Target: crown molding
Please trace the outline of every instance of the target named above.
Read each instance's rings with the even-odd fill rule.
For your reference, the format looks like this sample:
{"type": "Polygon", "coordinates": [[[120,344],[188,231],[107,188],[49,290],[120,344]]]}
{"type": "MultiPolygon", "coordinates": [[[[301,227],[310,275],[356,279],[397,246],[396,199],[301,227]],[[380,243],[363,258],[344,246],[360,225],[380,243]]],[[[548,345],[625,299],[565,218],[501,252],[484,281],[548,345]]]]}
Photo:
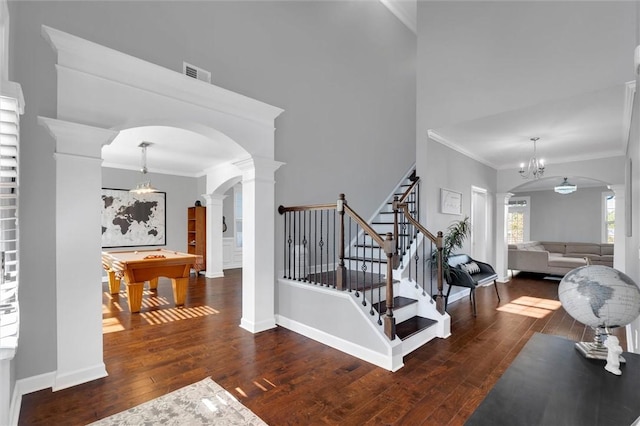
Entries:
{"type": "Polygon", "coordinates": [[[428,130],[427,134],[429,138],[458,152],[493,169],[498,170],[498,167],[485,159],[478,156],[464,149],[458,145],[451,141],[443,137],[437,133],[433,130],[428,130]]]}

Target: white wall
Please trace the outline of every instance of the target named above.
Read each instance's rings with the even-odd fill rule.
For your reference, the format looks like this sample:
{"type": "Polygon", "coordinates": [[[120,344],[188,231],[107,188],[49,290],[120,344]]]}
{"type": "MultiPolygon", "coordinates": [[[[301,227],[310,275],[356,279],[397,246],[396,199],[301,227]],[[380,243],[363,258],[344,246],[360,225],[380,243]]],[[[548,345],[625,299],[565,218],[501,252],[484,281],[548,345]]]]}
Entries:
{"type": "Polygon", "coordinates": [[[602,243],[603,213],[602,197],[604,193],[612,193],[605,187],[594,187],[592,188],[580,188],[572,194],[562,195],[558,194],[553,191],[542,191],[520,192],[514,193],[515,197],[530,196],[530,240],[535,241],[584,242],[602,243]]]}
{"type": "MultiPolygon", "coordinates": [[[[54,279],[55,219],[51,208],[55,203],[53,148],[43,128],[37,125],[36,116],[57,117],[55,55],[40,33],[43,24],[180,72],[184,61],[211,71],[214,84],[282,108],[286,111],[277,121],[275,158],[286,163],[276,174],[276,206],[335,201],[339,192],[345,192],[351,205],[368,218],[414,161],[415,125],[415,36],[379,2],[173,2],[76,2],[9,2],[11,20],[9,77],[22,85],[28,108],[22,122],[21,198],[22,266],[21,297],[22,328],[20,345],[16,359],[16,378],[23,379],[56,370],[56,323],[54,279]]],[[[205,192],[202,178],[196,181],[196,193],[188,192],[181,209],[193,204],[196,196],[205,192]]],[[[283,225],[276,219],[276,239],[283,225]]],[[[158,175],[157,186],[164,184],[158,175]]]]}

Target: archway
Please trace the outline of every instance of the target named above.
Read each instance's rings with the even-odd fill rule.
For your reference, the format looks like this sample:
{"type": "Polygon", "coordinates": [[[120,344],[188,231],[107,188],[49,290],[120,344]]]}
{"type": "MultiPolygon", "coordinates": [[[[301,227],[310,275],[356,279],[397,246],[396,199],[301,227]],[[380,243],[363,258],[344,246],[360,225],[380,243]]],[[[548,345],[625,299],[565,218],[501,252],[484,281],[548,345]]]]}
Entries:
{"type": "Polygon", "coordinates": [[[112,143],[122,130],[142,127],[144,123],[171,123],[172,127],[194,132],[212,140],[223,139],[242,149],[231,150],[248,154],[243,158],[234,158],[206,169],[208,195],[214,193],[221,170],[241,178],[243,185],[245,236],[243,251],[245,271],[243,275],[243,312],[241,327],[255,333],[275,326],[274,303],[274,173],[283,164],[274,160],[274,120],[283,110],[216,86],[210,85],[175,72],[43,25],[43,35],[57,53],[57,119],[40,117],[40,123],[47,127],[56,142],[56,254],[57,368],[53,385],[54,391],[105,376],[106,372],[102,359],[100,291],[97,285],[87,285],[101,280],[99,265],[99,217],[94,204],[80,200],[99,199],[100,188],[101,147],[112,143]],[[68,235],[69,220],[63,213],[70,208],[82,219],[74,221],[75,233],[68,235]],[[83,352],[72,343],[79,338],[83,339],[83,352]],[[86,265],[81,274],[73,273],[79,263],[86,265]]]}
{"type": "Polygon", "coordinates": [[[625,245],[624,241],[626,224],[625,215],[625,184],[615,184],[610,181],[611,175],[604,175],[593,169],[580,171],[574,163],[575,170],[567,176],[558,174],[531,181],[512,180],[508,191],[496,193],[496,267],[501,281],[508,281],[508,254],[507,231],[509,201],[514,195],[539,191],[552,191],[555,185],[560,184],[566,176],[571,183],[577,184],[578,190],[588,188],[599,188],[606,187],[615,194],[615,232],[614,255],[614,265],[617,269],[624,270],[625,254],[625,245]]]}

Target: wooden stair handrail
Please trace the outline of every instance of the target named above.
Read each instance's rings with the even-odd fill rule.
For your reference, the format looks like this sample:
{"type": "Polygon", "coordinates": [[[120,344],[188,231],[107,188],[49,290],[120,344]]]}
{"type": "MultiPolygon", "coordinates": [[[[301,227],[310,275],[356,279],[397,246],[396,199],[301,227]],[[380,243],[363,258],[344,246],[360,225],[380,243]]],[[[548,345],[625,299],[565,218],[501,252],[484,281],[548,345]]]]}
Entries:
{"type": "Polygon", "coordinates": [[[328,203],[326,204],[305,205],[299,206],[295,206],[285,207],[281,205],[278,207],[278,211],[281,215],[287,212],[297,211],[318,210],[322,210],[327,209],[329,210],[338,208],[336,203],[328,203]]]}
{"type": "Polygon", "coordinates": [[[406,199],[418,184],[420,179],[419,177],[416,177],[412,184],[410,186],[403,194],[398,200],[400,203],[404,203],[406,199]]]}

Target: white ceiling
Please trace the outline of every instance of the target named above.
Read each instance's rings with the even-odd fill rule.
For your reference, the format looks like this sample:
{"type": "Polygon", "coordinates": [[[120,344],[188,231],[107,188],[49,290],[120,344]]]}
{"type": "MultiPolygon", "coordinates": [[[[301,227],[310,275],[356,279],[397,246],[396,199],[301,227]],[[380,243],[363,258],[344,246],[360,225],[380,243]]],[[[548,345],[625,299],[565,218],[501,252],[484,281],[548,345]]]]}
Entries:
{"type": "MultiPolygon", "coordinates": [[[[640,12],[639,2],[545,2],[519,1],[497,2],[435,2],[419,0],[416,8],[409,7],[415,0],[381,0],[410,29],[418,28],[418,62],[429,75],[419,79],[418,127],[427,126],[431,138],[498,170],[514,169],[514,174],[522,162],[527,163],[533,152],[532,137],[539,137],[537,152],[547,165],[625,155],[635,83],[634,58],[640,12]],[[412,19],[406,16],[412,11],[417,14],[412,19]]],[[[537,190],[557,184],[556,179],[531,184],[521,190],[537,190]]],[[[603,184],[575,177],[572,181],[582,187],[603,184]]]]}
{"type": "Polygon", "coordinates": [[[138,147],[141,142],[147,142],[151,144],[147,149],[147,166],[148,172],[193,177],[203,176],[206,169],[249,155],[237,144],[232,144],[209,138],[192,131],[166,126],[146,126],[122,130],[112,143],[102,148],[102,152],[104,161],[103,166],[123,169],[140,170],[142,165],[142,150],[138,147]]]}
{"type": "MultiPolygon", "coordinates": [[[[461,29],[425,25],[427,36],[442,45],[439,58],[443,64],[451,56],[464,54],[459,47],[466,44],[491,42],[492,59],[480,64],[476,59],[472,82],[468,77],[470,69],[452,66],[432,70],[430,84],[437,86],[445,103],[427,111],[437,124],[429,129],[432,138],[496,169],[516,169],[520,163],[528,161],[533,149],[530,138],[539,136],[538,155],[548,164],[625,155],[630,113],[629,87],[633,78],[633,52],[635,33],[628,34],[632,20],[619,24],[620,16],[630,9],[616,9],[608,21],[597,7],[588,10],[574,22],[562,21],[562,13],[580,12],[578,3],[597,3],[593,2],[565,2],[557,14],[564,24],[544,27],[545,40],[552,40],[557,46],[540,45],[538,32],[512,30],[519,44],[532,46],[523,60],[515,56],[509,40],[496,40],[495,34],[485,35],[489,32],[471,17],[466,21],[481,41],[462,40],[458,46],[451,32],[461,29]],[[578,52],[574,48],[576,42],[571,36],[587,46],[578,52]],[[610,40],[602,36],[612,33],[610,40]],[[529,83],[513,85],[513,81],[529,83]],[[625,46],[619,46],[624,36],[625,46]],[[622,52],[629,57],[619,58],[622,52]],[[593,27],[596,19],[600,27],[593,27]],[[571,39],[564,44],[563,37],[571,39]]],[[[147,165],[150,172],[190,176],[202,175],[205,169],[241,156],[232,146],[211,140],[193,132],[167,127],[156,126],[125,130],[108,146],[103,148],[104,166],[136,170],[140,169],[140,142],[150,142],[147,165]]],[[[417,9],[415,0],[379,0],[415,32],[417,9]]],[[[448,12],[437,7],[460,7],[454,2],[439,2],[442,6],[427,6],[431,10],[448,12]]],[[[504,2],[493,2],[493,8],[504,2]]],[[[514,21],[514,28],[522,24],[514,21]]],[[[457,9],[456,16],[464,15],[457,9]]],[[[426,37],[418,34],[419,41],[426,37]]],[[[555,7],[552,1],[548,7],[555,7]]]]}

